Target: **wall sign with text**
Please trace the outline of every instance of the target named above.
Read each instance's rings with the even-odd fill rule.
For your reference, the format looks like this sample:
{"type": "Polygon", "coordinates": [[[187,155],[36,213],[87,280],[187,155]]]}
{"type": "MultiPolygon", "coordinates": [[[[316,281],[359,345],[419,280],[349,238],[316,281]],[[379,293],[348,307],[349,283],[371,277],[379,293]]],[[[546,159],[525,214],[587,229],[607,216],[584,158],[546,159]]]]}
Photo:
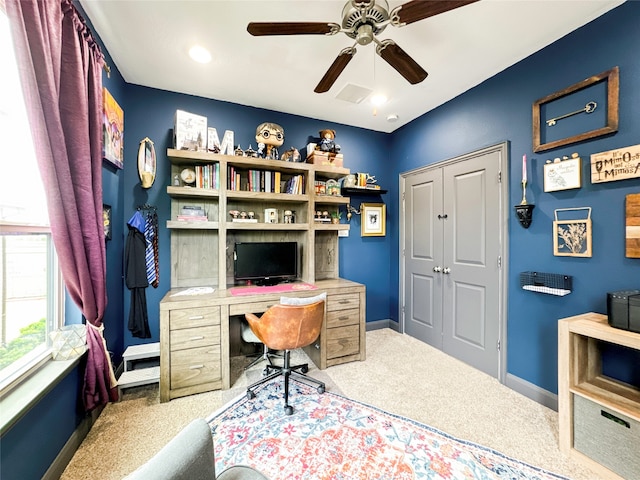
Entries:
{"type": "Polygon", "coordinates": [[[591,183],[601,183],[636,178],[640,178],[640,144],[599,153],[591,154],[591,183]]]}
{"type": "Polygon", "coordinates": [[[573,158],[562,160],[556,159],[556,161],[548,163],[544,165],[544,191],[549,192],[572,189],[581,188],[581,160],[578,156],[573,158]]]}

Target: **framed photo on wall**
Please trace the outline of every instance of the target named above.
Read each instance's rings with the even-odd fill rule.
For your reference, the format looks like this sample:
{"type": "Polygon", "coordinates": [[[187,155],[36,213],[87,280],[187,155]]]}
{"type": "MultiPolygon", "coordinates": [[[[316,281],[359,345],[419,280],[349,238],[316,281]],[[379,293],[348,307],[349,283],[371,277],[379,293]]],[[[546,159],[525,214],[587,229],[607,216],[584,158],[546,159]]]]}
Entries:
{"type": "Polygon", "coordinates": [[[112,239],[112,209],[110,205],[103,204],[103,225],[105,241],[108,241],[112,239]]]}
{"type": "Polygon", "coordinates": [[[361,237],[372,236],[386,236],[386,231],[385,227],[386,223],[386,205],[383,203],[362,203],[360,207],[361,211],[361,237]]]}
{"type": "Polygon", "coordinates": [[[103,159],[107,161],[119,169],[123,169],[124,151],[123,147],[124,113],[122,109],[107,89],[103,87],[103,159]]]}

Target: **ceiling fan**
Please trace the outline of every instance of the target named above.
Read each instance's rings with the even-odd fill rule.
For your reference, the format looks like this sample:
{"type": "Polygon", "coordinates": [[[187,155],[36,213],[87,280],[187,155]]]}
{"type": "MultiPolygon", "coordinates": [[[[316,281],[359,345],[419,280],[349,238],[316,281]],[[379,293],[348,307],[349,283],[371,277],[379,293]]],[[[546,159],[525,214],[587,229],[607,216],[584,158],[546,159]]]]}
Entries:
{"type": "Polygon", "coordinates": [[[364,46],[372,42],[376,43],[376,53],[382,58],[411,84],[417,84],[424,80],[428,74],[422,67],[391,39],[379,40],[375,37],[389,25],[399,27],[473,3],[479,0],[412,0],[389,11],[388,1],[384,0],[350,0],[345,4],[342,14],[342,25],[328,22],[252,22],[248,24],[247,31],[254,36],[293,35],[309,34],[314,35],[334,35],[341,32],[355,40],[354,45],[343,49],[315,88],[315,93],[323,93],[329,90],[355,54],[357,44],[364,46]]]}

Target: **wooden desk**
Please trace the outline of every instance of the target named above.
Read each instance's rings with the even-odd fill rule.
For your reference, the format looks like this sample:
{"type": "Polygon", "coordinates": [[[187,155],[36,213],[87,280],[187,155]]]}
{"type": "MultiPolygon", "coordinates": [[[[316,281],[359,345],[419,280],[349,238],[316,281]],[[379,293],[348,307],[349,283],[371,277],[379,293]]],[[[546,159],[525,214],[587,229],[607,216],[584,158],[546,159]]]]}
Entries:
{"type": "Polygon", "coordinates": [[[602,365],[599,345],[600,341],[640,350],[640,334],[610,327],[605,315],[592,313],[561,319],[558,326],[558,393],[559,415],[559,446],[561,451],[585,463],[605,478],[618,479],[625,478],[639,478],[640,464],[638,454],[640,450],[640,390],[602,375],[602,365]],[[576,404],[580,409],[584,417],[576,421],[576,404]],[[615,423],[615,419],[628,423],[628,427],[615,423]],[[580,427],[581,432],[576,432],[576,425],[580,427]],[[591,414],[588,409],[599,412],[591,414]]]}
{"type": "Polygon", "coordinates": [[[365,359],[365,312],[366,302],[364,285],[342,279],[316,281],[317,290],[311,290],[241,296],[233,296],[229,290],[217,290],[211,294],[188,296],[173,295],[186,289],[175,289],[168,292],[160,303],[160,401],[165,402],[178,397],[219,389],[228,389],[230,385],[229,326],[230,317],[241,316],[248,312],[261,313],[280,300],[280,296],[307,297],[327,292],[325,316],[320,336],[315,343],[304,349],[317,367],[321,369],[334,365],[365,359]]]}

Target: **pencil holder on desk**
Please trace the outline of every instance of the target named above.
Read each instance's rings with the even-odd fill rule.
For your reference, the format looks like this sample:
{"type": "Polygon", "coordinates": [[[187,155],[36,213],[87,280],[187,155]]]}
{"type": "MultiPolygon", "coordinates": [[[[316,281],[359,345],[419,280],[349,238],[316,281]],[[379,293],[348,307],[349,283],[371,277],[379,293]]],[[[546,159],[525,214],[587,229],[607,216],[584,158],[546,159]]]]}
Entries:
{"type": "Polygon", "coordinates": [[[572,276],[560,274],[535,272],[522,272],[520,275],[520,285],[522,289],[536,292],[549,294],[559,296],[565,296],[572,292],[572,276]]]}

